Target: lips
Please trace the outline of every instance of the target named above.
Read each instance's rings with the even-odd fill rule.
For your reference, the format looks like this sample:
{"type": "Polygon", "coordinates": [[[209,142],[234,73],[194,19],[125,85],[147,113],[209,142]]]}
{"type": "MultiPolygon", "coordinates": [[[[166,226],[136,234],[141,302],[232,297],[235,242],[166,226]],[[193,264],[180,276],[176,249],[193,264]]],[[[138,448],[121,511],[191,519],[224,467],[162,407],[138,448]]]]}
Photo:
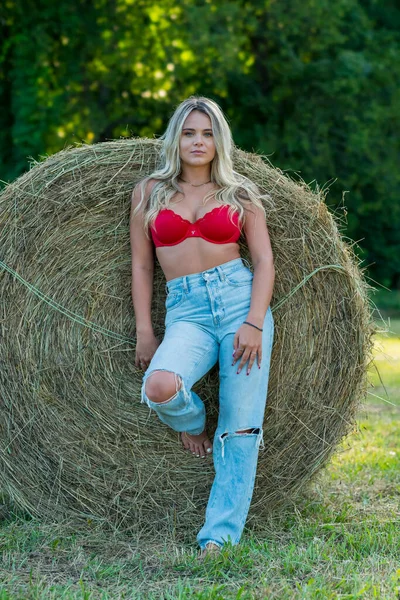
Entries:
{"type": "Polygon", "coordinates": [[[193,151],[190,153],[199,154],[205,154],[205,152],[201,151],[193,151]]]}

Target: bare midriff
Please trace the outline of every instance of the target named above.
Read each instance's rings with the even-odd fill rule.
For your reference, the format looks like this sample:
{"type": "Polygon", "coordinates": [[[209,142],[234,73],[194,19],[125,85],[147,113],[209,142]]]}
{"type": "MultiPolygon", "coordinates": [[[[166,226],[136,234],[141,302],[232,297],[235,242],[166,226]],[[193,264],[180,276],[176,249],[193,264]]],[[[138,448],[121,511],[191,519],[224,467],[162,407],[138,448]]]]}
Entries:
{"type": "Polygon", "coordinates": [[[173,246],[163,247],[156,248],[156,256],[167,281],[182,276],[200,272],[237,258],[240,258],[239,247],[239,243],[214,244],[199,237],[189,238],[178,244],[173,246]]]}
{"type": "MultiPolygon", "coordinates": [[[[239,245],[237,242],[223,244],[216,244],[208,241],[200,237],[190,237],[175,245],[171,246],[162,246],[155,249],[158,261],[167,281],[179,277],[195,273],[201,272],[234,259],[240,258],[239,245]]],[[[178,202],[170,203],[170,209],[192,222],[196,221],[214,208],[221,205],[211,198],[205,205],[199,205],[198,198],[193,198],[194,204],[191,210],[183,210],[182,202],[178,202]]],[[[179,193],[176,197],[180,197],[179,193]]]]}

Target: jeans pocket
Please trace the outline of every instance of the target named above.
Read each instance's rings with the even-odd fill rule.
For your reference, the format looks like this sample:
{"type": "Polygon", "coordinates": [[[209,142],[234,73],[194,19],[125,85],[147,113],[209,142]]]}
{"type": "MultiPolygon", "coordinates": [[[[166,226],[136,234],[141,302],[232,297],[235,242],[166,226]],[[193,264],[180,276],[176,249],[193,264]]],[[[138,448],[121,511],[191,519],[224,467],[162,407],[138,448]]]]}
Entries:
{"type": "Polygon", "coordinates": [[[252,283],[254,275],[248,268],[245,267],[226,275],[226,280],[229,285],[236,287],[248,285],[252,283]]]}
{"type": "Polygon", "coordinates": [[[180,306],[184,299],[184,293],[182,289],[178,289],[170,292],[168,294],[165,301],[165,307],[168,311],[180,306]]]}

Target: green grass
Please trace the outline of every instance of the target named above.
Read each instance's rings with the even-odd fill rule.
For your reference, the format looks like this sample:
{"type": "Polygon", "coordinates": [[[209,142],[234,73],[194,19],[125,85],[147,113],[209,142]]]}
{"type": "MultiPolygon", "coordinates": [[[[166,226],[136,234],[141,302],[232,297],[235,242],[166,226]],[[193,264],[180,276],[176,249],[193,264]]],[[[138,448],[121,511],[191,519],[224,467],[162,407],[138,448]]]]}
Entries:
{"type": "Polygon", "coordinates": [[[46,525],[14,516],[4,520],[0,533],[2,560],[0,564],[0,600],[45,599],[180,599],[314,599],[365,599],[400,600],[400,545],[399,522],[400,476],[399,439],[400,389],[400,319],[390,323],[391,332],[379,335],[375,347],[376,365],[370,369],[371,390],[365,406],[359,415],[357,431],[345,440],[327,468],[320,473],[309,490],[285,513],[271,515],[270,520],[247,529],[240,546],[226,548],[219,556],[200,563],[195,545],[180,547],[168,540],[161,544],[149,543],[139,548],[135,540],[116,535],[107,539],[94,528],[92,532],[78,530],[71,525],[46,525]]]}

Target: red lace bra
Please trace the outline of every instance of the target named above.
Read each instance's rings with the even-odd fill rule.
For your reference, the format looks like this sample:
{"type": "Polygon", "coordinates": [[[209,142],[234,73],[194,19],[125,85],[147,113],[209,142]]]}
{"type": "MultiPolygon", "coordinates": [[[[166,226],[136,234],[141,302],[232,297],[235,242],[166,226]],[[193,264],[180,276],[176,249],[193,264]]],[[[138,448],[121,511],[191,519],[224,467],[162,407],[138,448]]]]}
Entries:
{"type": "Polygon", "coordinates": [[[228,215],[229,205],[223,205],[214,208],[203,216],[193,223],[167,208],[161,210],[158,214],[153,225],[150,229],[153,241],[156,247],[176,245],[190,237],[201,237],[207,241],[218,244],[223,244],[237,241],[240,236],[241,228],[238,222],[238,214],[237,210],[232,216],[233,224],[228,215]]]}

